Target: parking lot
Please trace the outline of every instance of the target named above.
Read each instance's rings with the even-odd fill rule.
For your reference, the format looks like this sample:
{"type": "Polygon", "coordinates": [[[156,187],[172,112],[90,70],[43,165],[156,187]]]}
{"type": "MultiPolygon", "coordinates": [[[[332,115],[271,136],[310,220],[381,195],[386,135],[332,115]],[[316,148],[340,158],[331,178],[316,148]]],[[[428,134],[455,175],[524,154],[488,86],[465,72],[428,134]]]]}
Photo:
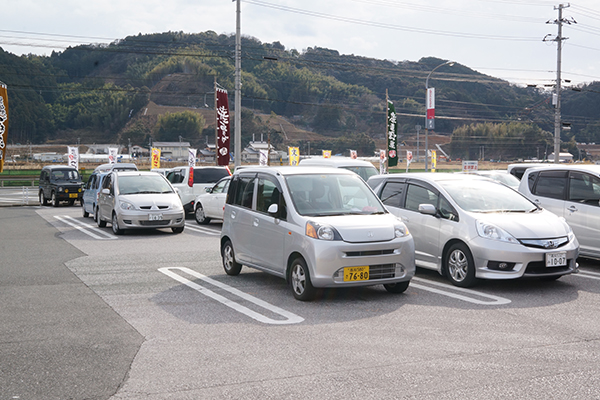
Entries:
{"type": "Polygon", "coordinates": [[[91,218],[82,218],[80,207],[34,207],[0,208],[2,263],[2,329],[0,398],[227,399],[267,399],[298,398],[363,399],[600,398],[600,311],[600,262],[580,259],[581,272],[549,283],[537,280],[483,281],[470,290],[456,287],[433,271],[419,270],[405,294],[392,295],[379,285],[360,289],[326,290],[314,302],[297,302],[283,280],[246,268],[236,277],[224,274],[219,253],[219,223],[200,226],[190,217],[182,234],[176,235],[167,230],[129,232],[115,237],[110,228],[98,228],[91,218]]]}

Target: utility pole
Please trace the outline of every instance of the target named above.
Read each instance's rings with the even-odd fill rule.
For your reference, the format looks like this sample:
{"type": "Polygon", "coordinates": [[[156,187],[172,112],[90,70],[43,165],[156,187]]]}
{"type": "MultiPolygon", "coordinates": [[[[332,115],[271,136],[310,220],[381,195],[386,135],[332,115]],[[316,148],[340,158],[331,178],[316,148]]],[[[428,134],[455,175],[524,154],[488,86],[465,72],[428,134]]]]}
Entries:
{"type": "Polygon", "coordinates": [[[570,5],[559,4],[559,6],[553,9],[558,10],[558,19],[551,21],[547,21],[547,23],[553,23],[558,25],[558,35],[552,40],[547,39],[550,35],[544,36],[544,41],[553,41],[557,42],[557,67],[556,76],[555,93],[553,96],[553,103],[555,107],[554,136],[554,163],[558,164],[560,160],[560,146],[561,138],[560,140],[561,128],[561,75],[562,41],[568,39],[568,38],[562,36],[562,26],[565,22],[566,24],[577,23],[572,19],[563,19],[562,14],[562,10],[569,7],[570,5]]]}
{"type": "Polygon", "coordinates": [[[236,32],[235,55],[235,113],[234,115],[235,129],[234,152],[235,150],[234,165],[236,167],[241,166],[241,85],[241,11],[240,0],[236,0],[236,32]]]}

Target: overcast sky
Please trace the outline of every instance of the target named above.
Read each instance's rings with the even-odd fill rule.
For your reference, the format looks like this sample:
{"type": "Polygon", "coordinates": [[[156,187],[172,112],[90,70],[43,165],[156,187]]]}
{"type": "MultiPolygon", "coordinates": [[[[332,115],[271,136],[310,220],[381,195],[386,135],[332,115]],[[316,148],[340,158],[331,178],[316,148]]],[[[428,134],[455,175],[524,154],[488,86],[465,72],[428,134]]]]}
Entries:
{"type": "MultiPolygon", "coordinates": [[[[241,0],[241,30],[243,35],[254,37],[264,43],[278,41],[288,49],[302,50],[311,47],[325,47],[346,54],[400,61],[414,61],[431,56],[457,62],[480,72],[518,84],[548,85],[555,82],[557,66],[557,23],[559,3],[539,0],[412,0],[241,0]]],[[[15,54],[47,54],[80,44],[105,43],[131,35],[176,31],[195,33],[209,30],[227,34],[235,33],[236,3],[229,0],[3,0],[0,48],[15,54]]],[[[572,22],[563,26],[562,64],[562,79],[572,81],[566,85],[600,80],[600,3],[596,0],[577,0],[563,10],[563,19],[572,22]]]]}

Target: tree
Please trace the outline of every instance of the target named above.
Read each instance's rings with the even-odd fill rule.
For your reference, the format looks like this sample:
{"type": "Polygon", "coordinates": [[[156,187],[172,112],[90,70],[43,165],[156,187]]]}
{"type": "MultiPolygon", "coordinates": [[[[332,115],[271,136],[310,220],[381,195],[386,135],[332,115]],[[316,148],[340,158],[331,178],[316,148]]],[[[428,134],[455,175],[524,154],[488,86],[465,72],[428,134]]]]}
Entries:
{"type": "Polygon", "coordinates": [[[179,141],[180,137],[184,138],[188,141],[192,142],[198,140],[205,125],[205,121],[202,115],[189,111],[183,111],[185,112],[171,113],[167,113],[159,117],[156,129],[156,136],[157,140],[170,142],[179,141]]]}

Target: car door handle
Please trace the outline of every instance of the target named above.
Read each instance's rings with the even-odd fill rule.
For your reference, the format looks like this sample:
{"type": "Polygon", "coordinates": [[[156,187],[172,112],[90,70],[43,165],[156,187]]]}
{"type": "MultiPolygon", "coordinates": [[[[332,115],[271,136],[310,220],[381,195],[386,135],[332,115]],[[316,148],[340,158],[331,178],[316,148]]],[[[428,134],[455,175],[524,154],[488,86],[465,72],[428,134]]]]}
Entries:
{"type": "Polygon", "coordinates": [[[401,219],[403,223],[407,223],[409,222],[409,218],[404,216],[402,216],[401,219]]]}
{"type": "Polygon", "coordinates": [[[236,214],[235,210],[232,210],[230,213],[231,218],[234,219],[236,218],[236,214]]]}
{"type": "Polygon", "coordinates": [[[539,205],[540,204],[540,200],[538,199],[534,199],[534,202],[539,205]]]}
{"type": "Polygon", "coordinates": [[[253,226],[255,226],[255,227],[259,225],[259,220],[258,218],[254,218],[253,221],[253,226]]]}
{"type": "Polygon", "coordinates": [[[579,210],[573,205],[572,204],[569,208],[568,206],[568,210],[571,212],[575,212],[579,210]]]}

